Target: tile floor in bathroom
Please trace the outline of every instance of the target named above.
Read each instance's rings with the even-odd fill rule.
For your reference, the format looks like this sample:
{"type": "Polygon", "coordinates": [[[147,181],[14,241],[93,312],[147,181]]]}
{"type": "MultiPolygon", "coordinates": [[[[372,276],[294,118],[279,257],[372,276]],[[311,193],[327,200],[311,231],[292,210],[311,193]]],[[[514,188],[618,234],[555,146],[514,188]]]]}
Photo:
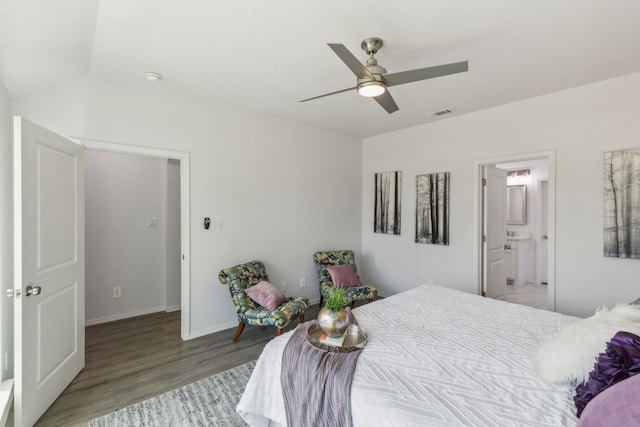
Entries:
{"type": "Polygon", "coordinates": [[[508,284],[506,287],[506,301],[542,309],[547,309],[547,285],[529,283],[517,286],[508,284]]]}

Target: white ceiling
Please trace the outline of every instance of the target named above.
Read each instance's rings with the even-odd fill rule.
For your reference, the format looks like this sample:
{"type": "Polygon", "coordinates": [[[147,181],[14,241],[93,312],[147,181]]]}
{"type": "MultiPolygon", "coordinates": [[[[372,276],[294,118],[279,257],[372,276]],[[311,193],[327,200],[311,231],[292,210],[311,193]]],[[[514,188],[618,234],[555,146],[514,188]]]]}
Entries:
{"type": "Polygon", "coordinates": [[[320,2],[273,0],[214,1],[205,0],[0,0],[0,76],[14,98],[84,78],[121,82],[127,85],[146,85],[143,74],[150,70],[166,76],[157,89],[197,96],[233,107],[293,120],[362,138],[441,119],[428,114],[448,108],[458,115],[597,81],[640,71],[640,2],[633,0],[401,0],[327,0],[320,2]],[[401,110],[389,116],[375,101],[348,92],[304,103],[298,100],[354,86],[356,78],[326,44],[342,43],[362,62],[367,61],[359,42],[370,36],[382,37],[385,44],[375,57],[390,73],[467,60],[470,72],[394,87],[390,91],[401,110]]]}

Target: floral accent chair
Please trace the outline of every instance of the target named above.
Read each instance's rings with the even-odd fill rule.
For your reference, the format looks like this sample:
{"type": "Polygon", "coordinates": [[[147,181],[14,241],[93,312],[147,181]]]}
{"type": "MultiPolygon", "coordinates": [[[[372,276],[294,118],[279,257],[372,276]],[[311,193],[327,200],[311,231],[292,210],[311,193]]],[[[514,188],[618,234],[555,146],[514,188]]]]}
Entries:
{"type": "Polygon", "coordinates": [[[283,328],[296,319],[300,317],[300,323],[304,322],[304,315],[310,304],[308,297],[289,297],[281,304],[273,310],[269,310],[261,306],[244,293],[246,289],[257,284],[262,281],[269,281],[264,264],[257,260],[225,269],[220,272],[218,277],[221,284],[226,284],[229,289],[233,303],[235,307],[239,322],[235,335],[232,340],[235,342],[243,331],[245,324],[264,326],[275,326],[277,330],[277,335],[281,335],[283,328]]]}
{"type": "MultiPolygon", "coordinates": [[[[334,286],[331,276],[327,268],[334,265],[339,265],[348,264],[352,265],[355,273],[357,276],[357,267],[355,263],[354,252],[351,250],[337,250],[333,251],[324,251],[314,253],[313,258],[317,266],[319,279],[320,295],[320,301],[319,305],[321,308],[329,289],[334,286]]],[[[346,287],[347,295],[352,301],[365,300],[374,301],[377,297],[377,289],[372,286],[361,284],[357,286],[346,287]]]]}

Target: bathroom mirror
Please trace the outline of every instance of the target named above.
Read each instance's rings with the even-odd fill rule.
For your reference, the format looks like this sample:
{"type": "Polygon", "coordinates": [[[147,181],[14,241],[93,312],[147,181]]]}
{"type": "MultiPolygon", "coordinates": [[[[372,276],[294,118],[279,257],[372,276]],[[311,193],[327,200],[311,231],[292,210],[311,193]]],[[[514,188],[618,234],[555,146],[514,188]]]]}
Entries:
{"type": "Polygon", "coordinates": [[[509,185],[507,188],[507,224],[518,225],[522,225],[526,224],[526,212],[527,208],[526,203],[526,185],[509,185]]]}

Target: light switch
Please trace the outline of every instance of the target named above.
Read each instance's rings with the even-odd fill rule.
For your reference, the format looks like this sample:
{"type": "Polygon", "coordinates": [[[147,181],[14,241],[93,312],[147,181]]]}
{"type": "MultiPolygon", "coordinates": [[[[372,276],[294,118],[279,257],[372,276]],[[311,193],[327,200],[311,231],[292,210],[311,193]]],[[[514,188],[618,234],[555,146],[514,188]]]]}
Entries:
{"type": "Polygon", "coordinates": [[[159,218],[157,217],[148,217],[147,220],[147,227],[159,227],[159,218]]]}

